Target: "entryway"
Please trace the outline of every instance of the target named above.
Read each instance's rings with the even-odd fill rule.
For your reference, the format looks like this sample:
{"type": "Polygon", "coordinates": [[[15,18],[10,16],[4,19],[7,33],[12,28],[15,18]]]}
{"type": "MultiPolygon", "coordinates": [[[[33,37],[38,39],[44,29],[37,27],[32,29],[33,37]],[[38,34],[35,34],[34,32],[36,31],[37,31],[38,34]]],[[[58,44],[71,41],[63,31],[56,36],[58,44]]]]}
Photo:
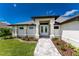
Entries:
{"type": "Polygon", "coordinates": [[[49,25],[40,25],[40,36],[43,37],[48,37],[49,35],[49,25]]]}

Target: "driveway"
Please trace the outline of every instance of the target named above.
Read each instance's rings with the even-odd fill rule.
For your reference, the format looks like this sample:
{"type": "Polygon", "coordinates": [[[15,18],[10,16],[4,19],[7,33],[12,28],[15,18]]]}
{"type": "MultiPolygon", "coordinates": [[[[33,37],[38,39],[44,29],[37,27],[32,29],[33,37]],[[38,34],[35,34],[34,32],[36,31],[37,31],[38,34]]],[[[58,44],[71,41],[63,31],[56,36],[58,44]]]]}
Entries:
{"type": "Polygon", "coordinates": [[[60,54],[54,45],[50,38],[40,38],[37,43],[34,53],[34,56],[62,56],[60,54]]]}

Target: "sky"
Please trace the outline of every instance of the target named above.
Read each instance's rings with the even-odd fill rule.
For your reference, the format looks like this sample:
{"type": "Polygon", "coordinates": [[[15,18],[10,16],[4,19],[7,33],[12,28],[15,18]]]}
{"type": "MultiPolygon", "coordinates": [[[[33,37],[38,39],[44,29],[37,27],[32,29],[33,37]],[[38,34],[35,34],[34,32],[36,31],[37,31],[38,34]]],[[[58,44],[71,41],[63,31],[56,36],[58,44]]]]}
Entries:
{"type": "Polygon", "coordinates": [[[69,3],[0,3],[0,22],[7,22],[11,24],[15,24],[16,23],[28,21],[32,20],[31,17],[34,16],[40,16],[45,15],[43,16],[47,15],[46,16],[48,15],[57,16],[63,15],[66,11],[73,10],[79,10],[79,4],[75,3],[70,4],[72,3],[67,4],[69,3]]]}

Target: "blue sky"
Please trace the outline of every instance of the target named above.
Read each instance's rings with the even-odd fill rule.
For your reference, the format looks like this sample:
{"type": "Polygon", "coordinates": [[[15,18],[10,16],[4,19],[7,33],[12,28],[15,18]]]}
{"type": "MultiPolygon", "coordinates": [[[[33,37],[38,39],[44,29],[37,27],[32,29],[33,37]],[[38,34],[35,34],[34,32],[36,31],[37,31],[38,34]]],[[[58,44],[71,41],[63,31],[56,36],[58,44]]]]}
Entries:
{"type": "Polygon", "coordinates": [[[43,4],[39,3],[35,4],[37,3],[15,3],[17,4],[13,3],[5,3],[7,4],[3,3],[0,3],[0,22],[8,22],[12,24],[19,23],[17,22],[22,22],[31,20],[31,17],[34,16],[47,15],[61,15],[65,13],[66,11],[73,10],[74,9],[79,10],[79,4],[75,3],[71,4],[65,3],[61,4],[63,3],[50,3],[52,4],[48,3],[41,3],[43,4]]]}

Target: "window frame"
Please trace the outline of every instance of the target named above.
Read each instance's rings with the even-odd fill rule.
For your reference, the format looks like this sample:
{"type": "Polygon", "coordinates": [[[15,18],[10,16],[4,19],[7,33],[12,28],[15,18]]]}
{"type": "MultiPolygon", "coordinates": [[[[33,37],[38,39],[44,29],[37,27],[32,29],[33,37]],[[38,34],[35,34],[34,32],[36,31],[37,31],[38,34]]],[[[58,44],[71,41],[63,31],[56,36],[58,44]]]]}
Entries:
{"type": "Polygon", "coordinates": [[[34,26],[29,26],[29,29],[34,29],[34,26]]]}
{"type": "Polygon", "coordinates": [[[22,26],[20,26],[19,29],[22,30],[25,28],[22,26]]]}
{"type": "Polygon", "coordinates": [[[54,25],[54,29],[59,29],[59,25],[54,25]]]}

